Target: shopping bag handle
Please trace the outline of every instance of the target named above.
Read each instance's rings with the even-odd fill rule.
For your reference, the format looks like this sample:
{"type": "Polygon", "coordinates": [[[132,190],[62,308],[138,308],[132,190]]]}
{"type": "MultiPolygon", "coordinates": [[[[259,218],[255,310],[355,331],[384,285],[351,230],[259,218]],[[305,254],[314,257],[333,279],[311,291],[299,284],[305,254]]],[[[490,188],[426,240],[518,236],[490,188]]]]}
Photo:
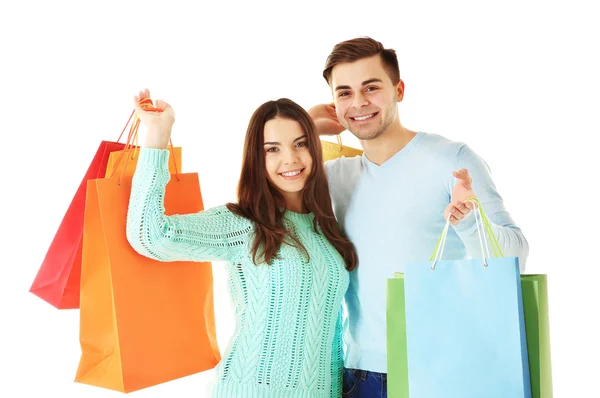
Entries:
{"type": "Polygon", "coordinates": [[[125,125],[121,133],[117,139],[116,142],[118,143],[121,139],[131,120],[135,113],[135,108],[130,115],[128,120],[125,125]]]}
{"type": "MultiPolygon", "coordinates": [[[[341,135],[341,133],[336,135],[336,138],[338,146],[338,152],[340,152],[340,154],[343,150],[343,145],[341,135]]],[[[328,143],[330,142],[328,141],[327,141],[328,143]]],[[[324,140],[323,142],[325,142],[324,140]]]]}
{"type": "MultiPolygon", "coordinates": [[[[117,142],[120,139],[132,118],[133,116],[133,121],[131,124],[130,129],[125,147],[120,156],[116,162],[110,177],[111,178],[113,177],[114,173],[126,152],[133,147],[133,143],[135,142],[134,154],[132,156],[132,160],[135,156],[135,151],[137,151],[138,145],[137,145],[139,125],[140,125],[141,121],[134,110],[131,115],[117,142]]],[[[155,112],[162,112],[162,109],[154,107],[151,98],[144,98],[139,101],[141,107],[145,110],[155,112]]],[[[174,149],[171,137],[169,141],[169,146],[174,164],[175,172],[175,177],[179,182],[179,172],[177,168],[177,162],[176,162],[174,149]]],[[[117,182],[119,186],[130,157],[128,156],[125,161],[121,174],[117,182]]]]}
{"type": "MultiPolygon", "coordinates": [[[[494,257],[504,257],[498,241],[495,235],[479,201],[476,197],[473,196],[466,199],[466,201],[470,201],[474,207],[474,214],[483,257],[484,266],[488,266],[486,258],[491,258],[487,244],[486,235],[486,231],[490,239],[491,244],[494,252],[494,257]]],[[[433,253],[429,260],[433,262],[431,268],[434,271],[435,266],[442,256],[445,245],[450,223],[449,221],[451,215],[449,214],[446,223],[437,243],[433,253]]]]}
{"type": "Polygon", "coordinates": [[[341,136],[341,132],[340,134],[337,134],[336,137],[339,147],[339,151],[342,152],[343,148],[342,140],[341,136]]]}

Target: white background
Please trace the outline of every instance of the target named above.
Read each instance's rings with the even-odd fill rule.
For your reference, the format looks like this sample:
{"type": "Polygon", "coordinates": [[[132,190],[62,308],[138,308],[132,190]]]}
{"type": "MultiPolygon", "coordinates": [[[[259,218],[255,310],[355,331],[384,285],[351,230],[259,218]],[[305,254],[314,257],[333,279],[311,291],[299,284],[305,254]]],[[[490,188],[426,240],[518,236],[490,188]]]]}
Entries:
{"type": "MultiPolygon", "coordinates": [[[[407,94],[399,109],[404,126],[466,142],[487,161],[505,204],[531,244],[527,272],[549,274],[552,353],[555,397],[600,396],[597,388],[600,328],[597,323],[600,274],[598,256],[598,156],[600,65],[597,58],[600,31],[591,1],[372,1],[272,2],[195,2],[193,6],[177,1],[3,1],[0,10],[0,114],[3,149],[1,158],[1,307],[0,396],[117,397],[119,393],[73,382],[79,358],[78,311],[59,311],[27,292],[59,224],[100,141],[116,139],[131,111],[131,97],[146,86],[154,96],[169,101],[178,114],[172,140],[183,149],[183,171],[199,173],[206,208],[234,200],[246,124],[255,108],[267,100],[288,96],[306,108],[332,99],[321,73],[326,57],[336,42],[366,34],[397,50],[407,94]]],[[[137,397],[206,397],[212,370],[130,394],[137,397]]],[[[214,263],[218,343],[223,350],[233,329],[232,314],[222,264],[214,263]]],[[[345,132],[344,141],[354,146],[353,137],[345,132]]]]}

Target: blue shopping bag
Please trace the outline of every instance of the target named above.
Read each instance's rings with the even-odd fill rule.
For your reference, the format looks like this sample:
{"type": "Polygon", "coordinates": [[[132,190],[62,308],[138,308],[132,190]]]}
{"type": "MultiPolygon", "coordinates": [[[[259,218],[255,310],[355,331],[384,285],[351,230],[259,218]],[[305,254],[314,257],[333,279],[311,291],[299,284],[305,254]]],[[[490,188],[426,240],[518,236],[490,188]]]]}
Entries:
{"type": "MultiPolygon", "coordinates": [[[[526,335],[518,258],[490,258],[489,254],[478,259],[454,260],[441,260],[449,223],[447,222],[431,262],[409,263],[404,271],[405,287],[406,325],[409,398],[530,398],[531,394],[526,335]]],[[[488,252],[485,231],[491,232],[487,219],[479,206],[475,212],[482,252],[488,252]]],[[[492,232],[489,239],[499,248],[492,232]]]]}

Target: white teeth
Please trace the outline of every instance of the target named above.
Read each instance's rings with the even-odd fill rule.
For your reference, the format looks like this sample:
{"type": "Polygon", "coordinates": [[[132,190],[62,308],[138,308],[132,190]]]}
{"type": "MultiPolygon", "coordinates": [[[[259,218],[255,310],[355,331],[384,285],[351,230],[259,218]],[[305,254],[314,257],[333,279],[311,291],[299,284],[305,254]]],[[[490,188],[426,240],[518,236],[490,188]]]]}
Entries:
{"type": "Polygon", "coordinates": [[[374,116],[376,114],[372,114],[368,115],[359,117],[355,117],[352,119],[359,121],[363,121],[368,119],[374,116]]]}
{"type": "Polygon", "coordinates": [[[281,173],[283,176],[292,177],[298,175],[301,171],[299,170],[297,171],[281,173]]]}

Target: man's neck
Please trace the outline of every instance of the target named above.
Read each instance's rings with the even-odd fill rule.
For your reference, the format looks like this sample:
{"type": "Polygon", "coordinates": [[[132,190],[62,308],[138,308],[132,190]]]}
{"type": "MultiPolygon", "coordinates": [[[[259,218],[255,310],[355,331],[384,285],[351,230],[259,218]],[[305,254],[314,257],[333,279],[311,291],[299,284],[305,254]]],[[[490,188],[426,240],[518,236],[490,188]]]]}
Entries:
{"type": "Polygon", "coordinates": [[[409,130],[402,126],[398,120],[389,127],[385,132],[375,139],[369,140],[362,140],[360,141],[365,154],[369,161],[380,166],[401,150],[414,138],[417,133],[413,131],[409,130]]]}

